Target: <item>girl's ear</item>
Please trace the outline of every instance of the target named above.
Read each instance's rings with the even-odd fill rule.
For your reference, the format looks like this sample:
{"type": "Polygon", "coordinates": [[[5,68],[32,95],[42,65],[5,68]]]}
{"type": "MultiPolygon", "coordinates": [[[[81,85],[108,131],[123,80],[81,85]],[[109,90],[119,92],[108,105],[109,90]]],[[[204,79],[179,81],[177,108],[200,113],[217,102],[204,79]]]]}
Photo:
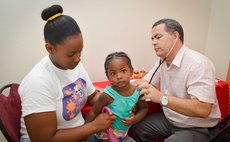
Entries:
{"type": "Polygon", "coordinates": [[[131,71],[130,77],[134,76],[133,75],[134,69],[132,68],[134,67],[130,68],[130,73],[131,71]]]}
{"type": "Polygon", "coordinates": [[[106,70],[105,72],[106,76],[109,81],[109,79],[108,72],[106,70]]]}
{"type": "Polygon", "coordinates": [[[46,43],[45,45],[46,49],[49,53],[49,54],[53,54],[54,50],[54,48],[50,43],[46,43]]]}

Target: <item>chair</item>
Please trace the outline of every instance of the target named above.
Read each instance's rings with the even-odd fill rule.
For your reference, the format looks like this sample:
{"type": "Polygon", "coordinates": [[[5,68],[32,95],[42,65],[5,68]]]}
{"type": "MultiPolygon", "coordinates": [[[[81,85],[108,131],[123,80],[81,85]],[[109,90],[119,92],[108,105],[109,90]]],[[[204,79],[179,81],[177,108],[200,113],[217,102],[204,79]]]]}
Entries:
{"type": "Polygon", "coordinates": [[[13,84],[8,84],[4,86],[0,89],[0,128],[4,136],[8,142],[19,142],[20,140],[20,127],[21,109],[21,102],[20,97],[18,93],[18,90],[19,84],[15,83],[11,83],[13,84]],[[9,88],[9,95],[3,95],[3,91],[8,88],[9,88]]]}
{"type": "Polygon", "coordinates": [[[226,118],[219,123],[216,127],[218,131],[218,135],[211,140],[210,142],[229,142],[230,140],[230,113],[226,118]]]}

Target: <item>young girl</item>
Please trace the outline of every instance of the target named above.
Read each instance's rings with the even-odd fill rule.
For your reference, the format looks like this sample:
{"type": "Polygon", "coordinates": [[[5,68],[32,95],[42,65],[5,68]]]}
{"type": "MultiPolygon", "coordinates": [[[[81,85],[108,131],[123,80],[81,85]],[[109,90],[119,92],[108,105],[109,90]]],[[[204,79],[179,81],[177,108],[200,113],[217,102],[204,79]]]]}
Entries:
{"type": "MultiPolygon", "coordinates": [[[[112,137],[116,139],[115,141],[127,141],[132,138],[127,137],[128,130],[133,124],[138,122],[143,119],[146,114],[148,110],[147,105],[145,101],[139,101],[139,93],[134,86],[130,84],[130,78],[133,73],[133,68],[130,59],[126,53],[122,52],[115,52],[108,55],[104,64],[106,76],[112,85],[105,88],[104,91],[89,113],[86,119],[86,123],[94,120],[96,116],[102,112],[102,107],[107,106],[111,110],[112,114],[118,116],[110,129],[112,133],[112,137]],[[137,109],[133,115],[134,107],[137,109]]],[[[111,136],[111,134],[108,134],[108,131],[104,131],[96,134],[97,138],[104,141],[108,141],[111,136]]],[[[128,141],[134,141],[133,139],[128,141]]]]}

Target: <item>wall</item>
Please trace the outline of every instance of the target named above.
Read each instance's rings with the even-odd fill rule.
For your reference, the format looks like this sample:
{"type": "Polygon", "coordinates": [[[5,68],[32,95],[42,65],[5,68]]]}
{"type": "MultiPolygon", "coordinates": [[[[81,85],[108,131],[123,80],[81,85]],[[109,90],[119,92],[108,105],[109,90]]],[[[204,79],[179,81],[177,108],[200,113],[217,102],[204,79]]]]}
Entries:
{"type": "Polygon", "coordinates": [[[230,2],[229,0],[212,0],[212,4],[211,9],[208,34],[207,39],[207,46],[205,52],[205,53],[214,63],[216,68],[217,74],[218,79],[226,80],[228,68],[228,66],[230,59],[230,42],[229,38],[230,28],[230,16],[229,12],[230,2]]]}
{"type": "MultiPolygon", "coordinates": [[[[43,33],[43,27],[45,23],[40,17],[41,10],[54,3],[62,4],[64,10],[64,14],[70,15],[75,18],[82,30],[84,38],[84,48],[82,60],[90,76],[93,81],[98,81],[106,79],[104,72],[103,65],[105,56],[110,52],[119,50],[126,51],[132,59],[134,66],[140,68],[145,67],[148,71],[157,58],[154,54],[151,44],[150,35],[151,26],[157,20],[165,17],[174,18],[181,22],[185,32],[185,43],[195,50],[205,54],[214,62],[217,70],[217,77],[221,79],[225,80],[230,56],[229,38],[230,28],[229,29],[230,21],[229,8],[230,4],[230,0],[195,0],[191,1],[181,0],[147,0],[143,1],[135,0],[119,0],[115,1],[109,0],[85,1],[76,0],[60,1],[62,0],[50,1],[44,0],[36,1],[22,0],[18,1],[10,0],[5,1],[0,1],[0,15],[1,19],[0,30],[0,41],[1,45],[0,60],[0,87],[7,83],[16,82],[20,82],[26,73],[47,53],[44,47],[43,33]]],[[[7,142],[5,141],[0,132],[0,142],[7,142]]]]}
{"type": "Polygon", "coordinates": [[[106,79],[103,67],[104,60],[107,54],[114,51],[124,51],[129,54],[133,62],[133,66],[139,68],[143,67],[149,70],[157,58],[154,53],[151,43],[150,37],[151,27],[156,20],[167,17],[177,19],[183,25],[185,33],[185,43],[195,50],[204,53],[206,45],[206,39],[208,31],[210,9],[211,7],[211,1],[207,0],[195,0],[191,1],[177,0],[147,0],[143,1],[135,0],[119,0],[115,1],[109,0],[85,1],[75,0],[61,1],[63,0],[50,1],[44,0],[36,1],[22,0],[18,1],[9,0],[0,2],[0,13],[1,21],[0,32],[1,30],[0,39],[1,46],[0,59],[1,72],[0,75],[0,86],[13,82],[20,82],[29,70],[47,53],[44,47],[43,33],[43,27],[45,23],[40,17],[41,11],[45,8],[54,3],[62,4],[64,10],[64,14],[71,15],[79,24],[83,34],[84,40],[84,49],[82,55],[82,61],[90,76],[93,81],[100,81],[106,79]]]}

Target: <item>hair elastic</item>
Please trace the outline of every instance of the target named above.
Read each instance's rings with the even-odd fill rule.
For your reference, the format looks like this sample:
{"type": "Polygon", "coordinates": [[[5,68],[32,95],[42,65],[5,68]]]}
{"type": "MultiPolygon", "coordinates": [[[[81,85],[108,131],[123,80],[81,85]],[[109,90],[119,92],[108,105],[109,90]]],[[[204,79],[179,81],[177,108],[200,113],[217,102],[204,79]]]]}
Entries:
{"type": "Polygon", "coordinates": [[[48,18],[47,21],[50,21],[62,15],[62,13],[58,13],[48,18]]]}
{"type": "Polygon", "coordinates": [[[112,115],[112,112],[109,107],[105,106],[102,108],[102,112],[106,112],[106,111],[110,114],[108,115],[112,115]]]}

